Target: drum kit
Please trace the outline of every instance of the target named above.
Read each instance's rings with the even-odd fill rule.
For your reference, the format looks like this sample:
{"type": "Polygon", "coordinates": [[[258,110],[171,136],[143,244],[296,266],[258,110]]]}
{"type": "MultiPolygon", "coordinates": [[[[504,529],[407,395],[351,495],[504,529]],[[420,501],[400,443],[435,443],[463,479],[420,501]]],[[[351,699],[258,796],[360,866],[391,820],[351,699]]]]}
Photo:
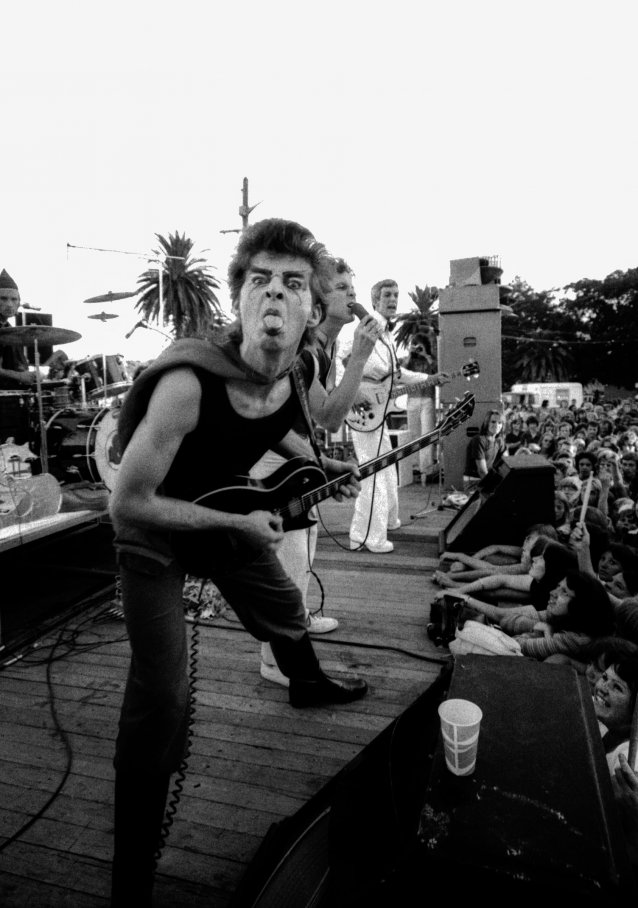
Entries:
{"type": "MultiPolygon", "coordinates": [[[[83,482],[103,486],[112,491],[120,460],[117,433],[117,422],[122,402],[132,383],[122,356],[102,354],[64,362],[61,377],[41,378],[40,347],[64,345],[82,338],[79,332],[46,325],[26,325],[14,327],[0,327],[0,346],[33,347],[37,390],[0,391],[0,442],[8,435],[16,435],[18,444],[0,443],[0,469],[16,478],[22,473],[32,473],[31,466],[39,460],[38,473],[49,474],[62,484],[83,482]]],[[[84,303],[104,303],[135,296],[135,292],[113,293],[86,299],[84,303]]],[[[118,316],[103,312],[92,318],[104,321],[118,316]]]]}

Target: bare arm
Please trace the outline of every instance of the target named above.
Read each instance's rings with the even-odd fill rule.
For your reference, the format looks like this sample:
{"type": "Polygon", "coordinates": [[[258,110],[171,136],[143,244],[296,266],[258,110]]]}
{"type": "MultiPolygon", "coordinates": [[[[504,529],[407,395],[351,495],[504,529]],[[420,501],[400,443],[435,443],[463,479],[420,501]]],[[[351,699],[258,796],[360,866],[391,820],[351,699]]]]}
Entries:
{"type": "Polygon", "coordinates": [[[198,424],[201,396],[201,388],[195,374],[188,368],[174,369],[160,379],[152,395],[146,414],[136,429],[124,453],[111,499],[110,509],[115,528],[128,524],[164,530],[214,530],[223,529],[235,531],[261,547],[276,549],[283,538],[281,518],[264,511],[257,511],[244,515],[222,512],[186,501],[161,495],[158,490],[165,478],[184,438],[198,424]]]}
{"type": "Polygon", "coordinates": [[[591,558],[590,545],[590,536],[584,522],[579,522],[573,529],[569,538],[569,547],[577,554],[578,569],[593,577],[597,577],[591,558]]]}
{"type": "Polygon", "coordinates": [[[364,368],[378,338],[379,328],[377,321],[371,316],[367,316],[358,323],[354,335],[352,349],[341,380],[337,386],[329,392],[325,390],[316,377],[309,390],[309,398],[311,415],[322,426],[333,432],[337,431],[353,405],[356,401],[363,375],[364,368]]]}
{"type": "Polygon", "coordinates": [[[528,573],[524,575],[510,575],[496,574],[484,577],[470,583],[461,585],[458,589],[461,593],[468,594],[506,589],[522,592],[529,592],[531,585],[532,579],[528,573]]]}

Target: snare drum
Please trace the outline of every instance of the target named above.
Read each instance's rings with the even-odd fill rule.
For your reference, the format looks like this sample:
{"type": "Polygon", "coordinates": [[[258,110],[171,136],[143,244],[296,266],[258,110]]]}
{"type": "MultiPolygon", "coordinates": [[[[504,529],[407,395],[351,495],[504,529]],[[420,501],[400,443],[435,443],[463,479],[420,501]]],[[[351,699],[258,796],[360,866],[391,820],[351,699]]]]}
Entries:
{"type": "Polygon", "coordinates": [[[79,376],[84,385],[87,400],[92,401],[119,396],[123,394],[130,388],[132,383],[124,366],[124,358],[120,355],[109,355],[99,354],[79,361],[74,364],[74,370],[79,376]]]}
{"type": "Polygon", "coordinates": [[[55,412],[46,424],[49,472],[62,482],[71,483],[84,481],[103,484],[111,491],[121,458],[117,439],[117,421],[120,409],[104,407],[98,411],[92,410],[65,409],[55,412]]]}
{"type": "Polygon", "coordinates": [[[31,415],[35,394],[31,392],[18,390],[0,390],[0,443],[7,442],[8,438],[13,438],[15,444],[23,444],[30,439],[30,429],[31,415]]]}

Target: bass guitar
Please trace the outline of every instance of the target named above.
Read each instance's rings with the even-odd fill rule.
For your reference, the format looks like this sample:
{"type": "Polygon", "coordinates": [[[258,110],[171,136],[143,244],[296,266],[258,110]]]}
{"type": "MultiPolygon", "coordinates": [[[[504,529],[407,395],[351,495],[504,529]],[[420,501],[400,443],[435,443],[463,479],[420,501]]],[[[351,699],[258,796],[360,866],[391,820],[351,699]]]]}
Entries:
{"type": "MultiPolygon", "coordinates": [[[[435,381],[433,377],[429,377],[420,382],[407,386],[399,384],[393,387],[394,380],[391,375],[378,382],[362,382],[361,387],[371,401],[353,406],[345,420],[346,424],[354,431],[361,432],[371,432],[379,428],[387,416],[397,413],[405,413],[405,407],[396,405],[393,400],[404,395],[411,395],[434,385],[435,381]]],[[[469,381],[472,377],[476,378],[480,373],[479,363],[472,359],[459,370],[451,374],[451,379],[462,377],[469,381]]]]}
{"type": "MultiPolygon", "coordinates": [[[[195,499],[194,503],[227,513],[248,514],[257,510],[269,511],[282,517],[284,531],[309,527],[314,521],[307,515],[312,507],[330,497],[349,481],[350,474],[341,474],[328,482],[323,471],[317,464],[302,457],[296,457],[286,462],[270,476],[262,480],[256,480],[249,477],[238,477],[235,484],[210,491],[195,499]]],[[[367,478],[447,435],[472,416],[476,397],[468,391],[461,400],[451,406],[433,430],[359,466],[361,479],[367,478]]],[[[176,533],[172,534],[172,546],[179,563],[191,574],[200,578],[209,576],[212,559],[218,564],[224,557],[224,545],[230,541],[227,531],[195,532],[176,533]]]]}

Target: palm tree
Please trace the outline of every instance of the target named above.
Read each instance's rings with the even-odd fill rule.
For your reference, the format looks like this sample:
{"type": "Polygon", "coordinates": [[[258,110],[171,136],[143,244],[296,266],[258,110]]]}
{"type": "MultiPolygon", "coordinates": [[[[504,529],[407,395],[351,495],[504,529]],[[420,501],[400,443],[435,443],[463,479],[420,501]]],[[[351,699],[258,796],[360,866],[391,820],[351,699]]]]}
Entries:
{"type": "Polygon", "coordinates": [[[221,307],[215,292],[221,286],[211,273],[212,267],[202,258],[192,258],[193,240],[177,233],[167,235],[168,239],[159,234],[155,234],[161,248],[153,250],[162,268],[162,300],[160,300],[159,274],[157,269],[149,269],[139,276],[140,296],[135,307],[146,319],[169,327],[175,338],[198,336],[205,334],[209,328],[224,324],[228,319],[221,307]]]}
{"type": "Polygon", "coordinates": [[[436,345],[434,341],[434,334],[438,332],[438,315],[431,312],[433,304],[438,300],[439,292],[436,287],[430,287],[426,285],[422,289],[416,285],[414,290],[408,293],[415,306],[409,313],[398,315],[396,321],[395,338],[398,347],[409,347],[411,338],[418,333],[425,334],[431,338],[432,354],[436,358],[436,345]]]}
{"type": "Polygon", "coordinates": [[[535,337],[531,337],[522,342],[518,349],[518,360],[519,380],[524,382],[535,381],[569,381],[573,368],[573,358],[568,344],[556,334],[550,331],[542,331],[538,330],[535,337]]]}

